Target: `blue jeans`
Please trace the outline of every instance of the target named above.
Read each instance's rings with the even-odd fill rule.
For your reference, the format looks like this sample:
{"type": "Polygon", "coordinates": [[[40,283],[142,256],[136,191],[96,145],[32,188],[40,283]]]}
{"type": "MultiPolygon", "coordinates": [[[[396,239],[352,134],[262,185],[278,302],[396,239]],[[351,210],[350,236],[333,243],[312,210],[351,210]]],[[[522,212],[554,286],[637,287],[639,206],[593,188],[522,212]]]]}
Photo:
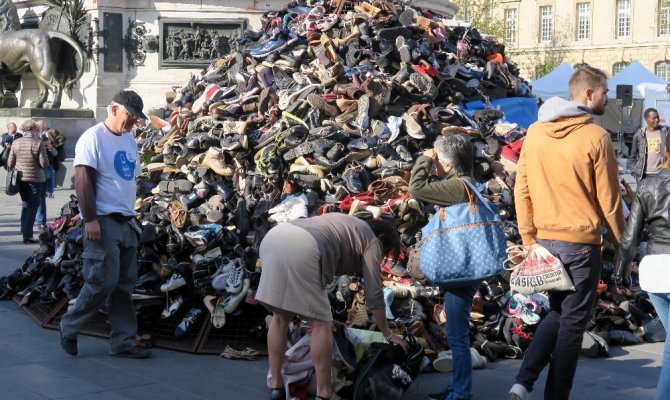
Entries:
{"type": "MultiPolygon", "coordinates": [[[[664,347],[664,352],[662,366],[657,386],[655,399],[658,400],[670,399],[670,336],[666,341],[664,347]]],[[[666,293],[649,293],[649,296],[664,327],[668,330],[670,319],[670,294],[666,293]]]]}
{"type": "Polygon", "coordinates": [[[40,182],[26,182],[20,181],[19,193],[22,201],[21,220],[21,231],[24,239],[33,238],[33,227],[40,201],[43,191],[44,183],[40,182]]]}
{"type": "Polygon", "coordinates": [[[46,204],[46,194],[48,191],[49,179],[42,185],[42,190],[40,194],[40,199],[39,204],[37,209],[36,218],[37,223],[46,226],[47,217],[46,204]]]}
{"type": "Polygon", "coordinates": [[[472,357],[470,351],[470,342],[469,337],[470,327],[469,323],[470,319],[470,314],[474,295],[479,287],[479,283],[469,286],[445,289],[444,300],[444,307],[447,318],[446,327],[446,338],[452,350],[453,365],[452,378],[452,384],[447,386],[443,391],[451,393],[449,398],[464,399],[468,399],[472,397],[472,357]]]}
{"type": "Polygon", "coordinates": [[[575,287],[575,292],[561,291],[549,291],[550,311],[540,323],[524,358],[519,372],[514,381],[524,386],[527,390],[532,391],[533,385],[542,370],[549,362],[549,369],[544,392],[544,400],[568,400],[577,366],[584,332],[591,317],[597,293],[596,289],[600,277],[601,263],[601,253],[599,245],[582,244],[550,240],[539,240],[539,244],[561,260],[575,287]]]}

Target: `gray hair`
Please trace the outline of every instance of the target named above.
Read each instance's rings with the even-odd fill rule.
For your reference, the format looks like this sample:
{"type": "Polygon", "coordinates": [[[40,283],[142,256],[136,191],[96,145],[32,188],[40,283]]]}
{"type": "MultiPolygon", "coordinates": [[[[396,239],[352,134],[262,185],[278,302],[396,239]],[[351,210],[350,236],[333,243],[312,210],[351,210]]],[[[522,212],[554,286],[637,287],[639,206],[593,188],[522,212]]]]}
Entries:
{"type": "Polygon", "coordinates": [[[37,126],[36,122],[33,120],[29,120],[31,119],[27,120],[26,120],[22,123],[20,128],[22,132],[24,132],[33,131],[37,126]]]}
{"type": "Polygon", "coordinates": [[[434,146],[439,162],[446,164],[450,164],[457,175],[472,175],[474,160],[474,148],[468,136],[461,134],[452,134],[454,135],[441,136],[434,141],[434,146]]]}

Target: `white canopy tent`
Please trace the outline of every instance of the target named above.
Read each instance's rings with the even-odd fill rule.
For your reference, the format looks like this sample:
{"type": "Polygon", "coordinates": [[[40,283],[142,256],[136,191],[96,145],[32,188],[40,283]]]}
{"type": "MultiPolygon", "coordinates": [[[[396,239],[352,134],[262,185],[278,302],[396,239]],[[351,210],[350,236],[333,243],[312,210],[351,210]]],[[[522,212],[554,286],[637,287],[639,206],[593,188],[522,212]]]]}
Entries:
{"type": "Polygon", "coordinates": [[[566,99],[569,99],[568,82],[575,69],[566,62],[563,62],[555,69],[548,74],[537,80],[531,82],[532,90],[536,97],[541,98],[544,102],[551,97],[556,96],[566,99]]]}
{"type": "Polygon", "coordinates": [[[617,119],[617,126],[621,114],[616,97],[616,89],[617,85],[632,85],[633,108],[630,113],[630,121],[624,120],[624,131],[633,130],[645,125],[644,119],[642,115],[643,111],[648,108],[654,108],[658,109],[663,124],[670,124],[670,103],[666,86],[669,84],[663,79],[658,77],[636,60],[632,62],[625,68],[614,76],[608,82],[608,98],[612,99],[608,108],[613,109],[615,113],[619,115],[617,119]]]}

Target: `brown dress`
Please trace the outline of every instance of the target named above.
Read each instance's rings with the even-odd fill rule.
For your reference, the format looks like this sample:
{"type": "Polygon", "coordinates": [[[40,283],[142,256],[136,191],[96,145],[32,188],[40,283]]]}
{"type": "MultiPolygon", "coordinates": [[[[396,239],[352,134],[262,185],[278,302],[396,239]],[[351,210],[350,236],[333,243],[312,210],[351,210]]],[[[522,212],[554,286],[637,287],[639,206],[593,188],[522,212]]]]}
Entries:
{"type": "Polygon", "coordinates": [[[302,219],[281,224],[269,231],[260,245],[260,254],[262,273],[256,299],[268,305],[294,313],[308,319],[328,321],[333,320],[325,287],[336,277],[340,275],[362,274],[366,291],[366,305],[372,309],[385,307],[380,274],[381,244],[365,221],[345,214],[331,213],[317,217],[302,219]]]}

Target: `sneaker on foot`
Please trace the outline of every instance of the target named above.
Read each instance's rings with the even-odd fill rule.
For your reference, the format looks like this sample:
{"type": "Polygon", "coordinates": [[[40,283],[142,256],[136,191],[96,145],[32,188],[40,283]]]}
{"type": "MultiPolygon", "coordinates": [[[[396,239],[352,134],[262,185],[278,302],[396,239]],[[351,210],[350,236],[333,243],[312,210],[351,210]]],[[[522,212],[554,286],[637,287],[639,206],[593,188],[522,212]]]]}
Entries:
{"type": "Polygon", "coordinates": [[[522,385],[517,383],[513,385],[508,394],[507,399],[508,400],[527,400],[529,397],[529,393],[527,389],[522,385]]]}

